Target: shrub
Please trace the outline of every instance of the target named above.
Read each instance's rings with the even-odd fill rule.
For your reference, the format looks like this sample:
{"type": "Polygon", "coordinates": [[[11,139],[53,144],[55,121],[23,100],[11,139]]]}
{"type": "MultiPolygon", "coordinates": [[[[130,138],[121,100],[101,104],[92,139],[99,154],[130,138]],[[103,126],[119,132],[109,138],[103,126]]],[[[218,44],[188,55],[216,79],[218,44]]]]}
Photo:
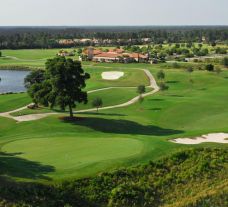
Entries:
{"type": "Polygon", "coordinates": [[[225,57],[222,62],[222,64],[226,67],[228,67],[228,57],[225,57]]]}
{"type": "Polygon", "coordinates": [[[214,71],[214,65],[210,64],[209,64],[205,66],[205,69],[210,72],[214,71]]]}
{"type": "Polygon", "coordinates": [[[169,89],[169,86],[162,82],[158,84],[161,91],[164,91],[169,89]]]}
{"type": "Polygon", "coordinates": [[[160,70],[157,74],[157,78],[160,80],[164,80],[165,78],[165,72],[164,74],[163,70],[160,70]]]}
{"type": "Polygon", "coordinates": [[[180,68],[180,65],[176,62],[175,61],[172,65],[173,68],[180,68]]]}

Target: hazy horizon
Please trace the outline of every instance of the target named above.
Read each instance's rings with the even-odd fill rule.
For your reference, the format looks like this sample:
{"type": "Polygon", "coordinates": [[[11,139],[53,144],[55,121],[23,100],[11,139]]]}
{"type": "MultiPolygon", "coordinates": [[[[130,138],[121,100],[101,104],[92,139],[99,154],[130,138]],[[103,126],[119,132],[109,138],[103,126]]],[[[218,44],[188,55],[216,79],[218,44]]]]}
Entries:
{"type": "Polygon", "coordinates": [[[155,0],[142,0],[136,3],[131,0],[115,0],[115,2],[106,0],[97,0],[99,1],[89,0],[82,1],[76,0],[66,0],[61,2],[54,0],[19,0],[8,0],[1,3],[0,26],[211,26],[224,26],[228,25],[228,11],[227,13],[228,4],[228,0],[210,0],[210,4],[207,0],[193,0],[190,2],[187,0],[160,0],[159,2],[155,0]]]}

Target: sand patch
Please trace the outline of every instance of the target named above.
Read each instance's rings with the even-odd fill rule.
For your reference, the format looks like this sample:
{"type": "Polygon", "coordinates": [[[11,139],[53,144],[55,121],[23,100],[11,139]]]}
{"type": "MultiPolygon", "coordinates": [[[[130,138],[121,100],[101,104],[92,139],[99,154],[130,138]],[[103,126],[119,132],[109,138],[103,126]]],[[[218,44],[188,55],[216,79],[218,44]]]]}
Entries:
{"type": "Polygon", "coordinates": [[[21,116],[13,117],[12,118],[18,122],[22,122],[33,121],[41,119],[47,117],[47,116],[57,114],[55,113],[47,113],[45,114],[34,114],[21,116]]]}
{"type": "Polygon", "coordinates": [[[107,80],[117,80],[123,76],[124,76],[124,72],[112,71],[108,72],[103,72],[101,76],[102,76],[102,79],[107,80]]]}
{"type": "Polygon", "coordinates": [[[172,140],[170,141],[172,142],[180,144],[186,144],[188,145],[193,144],[197,144],[209,142],[218,143],[227,143],[228,145],[228,133],[210,133],[212,134],[205,135],[199,136],[201,137],[189,138],[180,138],[172,140]]]}

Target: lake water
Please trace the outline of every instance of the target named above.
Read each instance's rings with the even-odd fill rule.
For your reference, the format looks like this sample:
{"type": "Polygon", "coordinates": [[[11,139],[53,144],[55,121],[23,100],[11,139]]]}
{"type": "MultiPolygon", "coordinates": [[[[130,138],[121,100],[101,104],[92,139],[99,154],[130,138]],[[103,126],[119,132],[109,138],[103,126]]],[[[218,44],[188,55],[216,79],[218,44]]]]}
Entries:
{"type": "Polygon", "coordinates": [[[0,70],[0,79],[1,77],[0,86],[0,93],[12,92],[16,93],[17,92],[25,92],[26,90],[26,88],[24,86],[24,79],[29,73],[29,71],[24,71],[6,70],[0,70]]]}

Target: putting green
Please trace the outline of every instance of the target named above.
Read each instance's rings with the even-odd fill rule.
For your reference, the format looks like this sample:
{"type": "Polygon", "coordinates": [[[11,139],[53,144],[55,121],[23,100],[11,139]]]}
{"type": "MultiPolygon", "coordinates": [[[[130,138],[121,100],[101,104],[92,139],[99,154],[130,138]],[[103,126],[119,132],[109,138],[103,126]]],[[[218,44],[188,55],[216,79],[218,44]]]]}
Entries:
{"type": "Polygon", "coordinates": [[[96,165],[96,163],[107,162],[107,160],[111,164],[117,163],[115,161],[116,159],[118,163],[122,159],[126,159],[135,156],[141,152],[143,148],[143,144],[140,140],[125,138],[75,138],[72,137],[68,138],[53,138],[27,139],[11,142],[3,146],[2,151],[9,153],[18,153],[18,157],[31,161],[37,162],[41,164],[54,167],[54,171],[47,175],[51,177],[60,179],[67,177],[72,177],[77,175],[77,170],[84,169],[92,165],[96,165]]]}

